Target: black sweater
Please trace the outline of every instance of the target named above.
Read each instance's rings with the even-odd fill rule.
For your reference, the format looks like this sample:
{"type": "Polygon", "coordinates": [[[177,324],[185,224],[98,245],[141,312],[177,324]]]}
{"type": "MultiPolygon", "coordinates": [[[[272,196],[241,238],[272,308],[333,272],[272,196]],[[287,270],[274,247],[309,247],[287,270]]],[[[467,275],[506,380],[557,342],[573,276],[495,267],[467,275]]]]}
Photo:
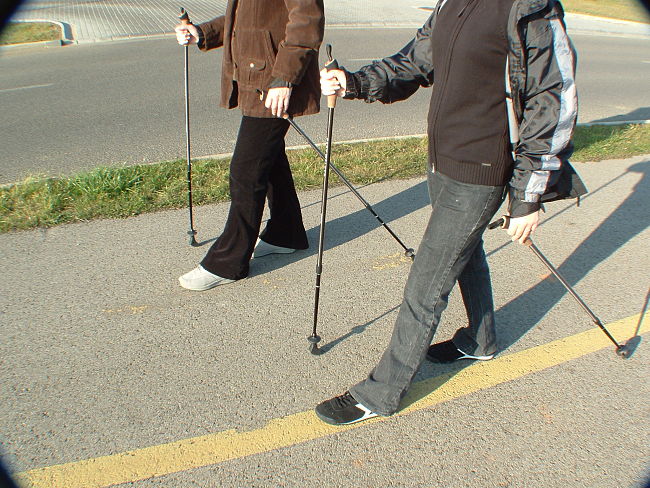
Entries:
{"type": "Polygon", "coordinates": [[[506,26],[512,0],[447,0],[441,9],[432,33],[434,82],[429,114],[429,161],[435,170],[462,182],[494,186],[505,185],[512,175],[513,162],[509,146],[507,116],[505,100],[505,69],[507,50],[506,26]]]}

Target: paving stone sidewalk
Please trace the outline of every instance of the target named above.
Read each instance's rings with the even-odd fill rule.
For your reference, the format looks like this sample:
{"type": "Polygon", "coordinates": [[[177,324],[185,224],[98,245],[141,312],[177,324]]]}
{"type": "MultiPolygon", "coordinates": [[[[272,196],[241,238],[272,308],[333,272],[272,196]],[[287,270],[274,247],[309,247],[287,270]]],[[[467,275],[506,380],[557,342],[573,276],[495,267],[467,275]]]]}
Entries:
{"type": "MultiPolygon", "coordinates": [[[[61,22],[71,26],[73,39],[78,42],[84,42],[163,34],[171,32],[178,18],[180,6],[187,9],[193,22],[203,22],[225,12],[227,0],[166,0],[86,1],[62,0],[56,1],[32,0],[24,3],[15,15],[13,20],[51,20],[61,22]]],[[[436,0],[404,0],[397,2],[386,0],[338,0],[326,3],[326,14],[328,26],[343,25],[416,26],[422,24],[431,12],[427,8],[434,4],[436,0]]]]}

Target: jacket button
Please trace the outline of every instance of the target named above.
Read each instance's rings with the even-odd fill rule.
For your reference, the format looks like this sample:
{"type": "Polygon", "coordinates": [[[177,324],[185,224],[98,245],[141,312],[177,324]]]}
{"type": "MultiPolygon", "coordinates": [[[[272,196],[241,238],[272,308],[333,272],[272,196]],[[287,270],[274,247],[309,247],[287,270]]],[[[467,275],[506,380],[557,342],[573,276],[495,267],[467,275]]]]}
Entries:
{"type": "Polygon", "coordinates": [[[250,63],[249,67],[252,68],[254,68],[255,64],[254,66],[254,63],[250,63]]]}

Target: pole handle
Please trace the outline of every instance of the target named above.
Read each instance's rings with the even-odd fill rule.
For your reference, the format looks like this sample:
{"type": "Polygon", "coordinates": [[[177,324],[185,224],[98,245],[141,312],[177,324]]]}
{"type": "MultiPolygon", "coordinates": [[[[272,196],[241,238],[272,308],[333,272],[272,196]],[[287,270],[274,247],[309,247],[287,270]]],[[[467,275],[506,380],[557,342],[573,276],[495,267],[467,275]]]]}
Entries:
{"type": "Polygon", "coordinates": [[[493,230],[498,228],[507,229],[509,225],[510,220],[510,216],[504,215],[502,217],[488,224],[488,229],[493,230]]]}
{"type": "Polygon", "coordinates": [[[188,12],[183,8],[180,9],[179,21],[184,25],[191,25],[191,21],[190,21],[188,12]]]}
{"type": "MultiPolygon", "coordinates": [[[[325,65],[325,69],[328,71],[341,69],[340,68],[337,60],[332,57],[332,48],[331,44],[326,44],[326,52],[328,59],[327,63],[325,65]]],[[[337,95],[327,95],[327,104],[328,108],[335,108],[337,101],[337,95]]]]}

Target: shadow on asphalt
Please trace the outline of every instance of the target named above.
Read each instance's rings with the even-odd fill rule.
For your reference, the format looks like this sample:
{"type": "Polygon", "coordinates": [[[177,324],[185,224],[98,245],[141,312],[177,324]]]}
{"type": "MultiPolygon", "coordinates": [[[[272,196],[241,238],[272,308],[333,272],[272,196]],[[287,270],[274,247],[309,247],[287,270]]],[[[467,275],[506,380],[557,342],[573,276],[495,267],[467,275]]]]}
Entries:
{"type": "Polygon", "coordinates": [[[381,319],[394,312],[398,310],[401,304],[399,304],[379,315],[373,319],[369,321],[364,324],[353,327],[349,332],[323,345],[319,349],[321,354],[324,354],[349,338],[354,335],[363,333],[367,328],[377,322],[381,319]]]}
{"type": "MultiPolygon", "coordinates": [[[[330,250],[360,237],[375,229],[382,227],[371,213],[359,202],[360,209],[353,213],[328,221],[325,228],[325,242],[324,251],[330,250]]],[[[429,200],[426,181],[423,181],[372,206],[375,211],[390,228],[392,222],[429,205],[429,200]]],[[[307,230],[307,235],[310,245],[309,249],[288,255],[276,256],[270,256],[262,260],[255,260],[251,261],[250,277],[270,272],[315,255],[318,251],[319,227],[315,226],[307,230]]],[[[386,231],[384,235],[387,250],[404,250],[386,231]]],[[[328,263],[326,254],[324,254],[323,269],[327,270],[328,266],[334,266],[335,263],[328,263]]],[[[416,243],[404,242],[408,247],[415,247],[416,243]]],[[[351,198],[356,199],[352,194],[351,198]]]]}
{"type": "Polygon", "coordinates": [[[650,107],[640,107],[626,114],[617,115],[592,121],[591,123],[613,122],[617,122],[621,123],[630,121],[645,120],[650,120],[650,107]]]}
{"type": "MultiPolygon", "coordinates": [[[[650,160],[635,164],[624,173],[586,195],[583,200],[596,197],[600,191],[630,173],[638,173],[644,176],[635,186],[631,195],[619,205],[588,238],[583,241],[561,265],[553,264],[569,284],[573,286],[631,239],[646,229],[649,225],[646,210],[650,201],[650,160]]],[[[498,325],[499,351],[505,351],[539,323],[543,318],[568,292],[555,278],[549,277],[523,293],[496,311],[496,321],[498,325]]],[[[356,212],[327,222],[325,251],[349,242],[381,226],[367,209],[362,207],[356,212]]],[[[426,182],[423,181],[372,206],[376,212],[387,224],[429,205],[426,182]]],[[[290,255],[274,256],[261,261],[251,263],[251,276],[263,274],[315,255],[317,251],[318,226],[307,230],[310,248],[290,255]]],[[[398,309],[397,305],[367,322],[353,327],[350,331],[322,346],[321,353],[326,353],[352,336],[363,332],[374,323],[398,309]]],[[[448,365],[431,365],[425,362],[419,377],[426,379],[449,373],[450,377],[471,363],[448,365]]],[[[549,221],[575,208],[573,203],[544,220],[549,221]]],[[[509,242],[489,252],[488,257],[513,244],[509,242]]],[[[387,246],[401,247],[386,233],[387,246]]],[[[542,263],[531,253],[527,258],[543,269],[542,263]]],[[[592,320],[585,314],[585,324],[592,320]]],[[[616,338],[621,343],[629,338],[616,338]]],[[[417,244],[405,242],[406,246],[417,244]]],[[[325,257],[325,269],[328,264],[325,257]]],[[[552,256],[547,256],[552,263],[552,256]]],[[[637,334],[633,333],[630,340],[637,334]]],[[[521,252],[528,252],[522,248],[521,252]]]]}
{"type": "MultiPolygon", "coordinates": [[[[617,207],[588,238],[581,243],[562,264],[555,267],[572,287],[627,242],[648,228],[650,224],[646,210],[650,203],[650,160],[633,165],[626,172],[591,192],[582,199],[596,197],[598,192],[630,173],[642,174],[641,178],[634,188],[632,194],[617,207]]],[[[551,308],[555,306],[568,292],[556,279],[549,277],[521,294],[497,310],[496,315],[500,352],[505,351],[539,323],[551,308]]],[[[473,362],[454,363],[449,365],[437,365],[424,361],[418,376],[418,380],[429,380],[426,390],[410,394],[400,408],[404,408],[434,391],[464,368],[471,366],[473,362]]],[[[638,334],[641,324],[640,320],[635,329],[630,331],[630,337],[617,337],[617,342],[636,346],[640,341],[638,334]]],[[[546,269],[531,252],[528,259],[532,260],[535,266],[546,269]]],[[[573,208],[572,204],[546,220],[550,220],[573,208]]],[[[496,253],[512,243],[507,243],[490,252],[487,257],[496,253]]],[[[644,313],[648,305],[648,294],[640,313],[644,313]]],[[[585,314],[585,324],[592,323],[590,317],[585,314]]],[[[616,353],[612,344],[612,355],[616,353]]],[[[529,252],[522,248],[521,253],[529,252]]],[[[551,262],[553,257],[547,256],[551,262]]]]}
{"type": "MultiPolygon", "coordinates": [[[[650,201],[650,161],[645,161],[631,166],[626,173],[619,175],[617,179],[631,173],[641,174],[642,177],[635,186],[632,193],[569,255],[563,263],[554,266],[572,287],[587,275],[593,269],[605,261],[628,241],[647,229],[650,224],[647,212],[650,201]]],[[[519,340],[523,335],[536,326],[549,310],[555,306],[568,292],[556,279],[549,277],[523,293],[496,311],[496,321],[499,326],[500,350],[505,350],[519,340]]],[[[614,180],[589,193],[585,198],[595,198],[600,190],[611,184],[614,180]]],[[[543,265],[530,252],[528,258],[542,269],[543,265]]],[[[592,323],[590,317],[585,313],[585,324],[592,323]]],[[[628,338],[616,338],[620,344],[628,338]]],[[[594,314],[598,317],[598,312],[594,309],[594,314]]],[[[554,258],[547,256],[552,263],[554,258]]],[[[522,249],[522,253],[528,250],[522,249]]]]}

